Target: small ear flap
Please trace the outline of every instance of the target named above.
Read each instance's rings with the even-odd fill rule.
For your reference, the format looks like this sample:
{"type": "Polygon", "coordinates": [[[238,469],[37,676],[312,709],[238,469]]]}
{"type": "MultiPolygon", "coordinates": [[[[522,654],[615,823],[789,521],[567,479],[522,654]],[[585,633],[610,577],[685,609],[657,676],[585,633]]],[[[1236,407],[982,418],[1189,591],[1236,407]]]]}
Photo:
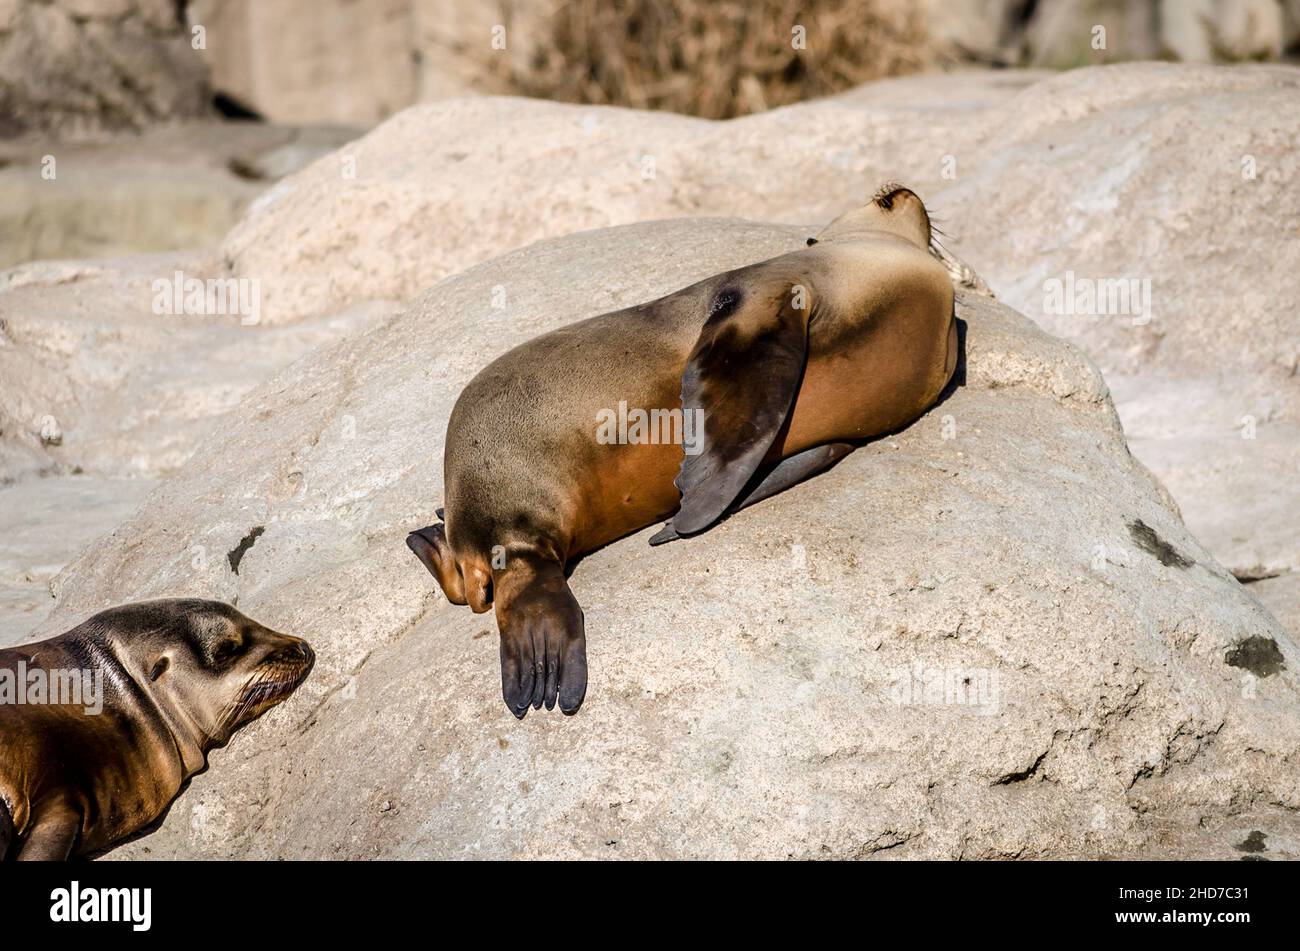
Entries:
{"type": "Polygon", "coordinates": [[[406,544],[438,582],[445,595],[452,604],[466,605],[463,579],[447,540],[443,524],[438,524],[411,532],[406,539],[406,544]]]}
{"type": "Polygon", "coordinates": [[[679,511],[672,519],[673,530],[683,535],[701,531],[716,521],[750,481],[784,424],[799,387],[806,362],[809,303],[808,287],[784,281],[727,284],[714,296],[707,319],[683,373],[681,398],[684,413],[688,418],[703,410],[703,437],[699,453],[686,456],[674,484],[683,495],[679,511]]]}

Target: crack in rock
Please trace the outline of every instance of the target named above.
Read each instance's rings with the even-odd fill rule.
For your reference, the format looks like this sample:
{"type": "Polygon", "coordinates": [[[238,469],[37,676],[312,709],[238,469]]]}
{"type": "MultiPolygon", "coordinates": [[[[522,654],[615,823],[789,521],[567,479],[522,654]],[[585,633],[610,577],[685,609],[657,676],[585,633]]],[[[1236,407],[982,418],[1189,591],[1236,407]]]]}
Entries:
{"type": "Polygon", "coordinates": [[[245,553],[252,547],[265,530],[264,526],[256,526],[248,532],[235,548],[227,553],[227,559],[234,574],[239,575],[239,566],[245,553]]]}

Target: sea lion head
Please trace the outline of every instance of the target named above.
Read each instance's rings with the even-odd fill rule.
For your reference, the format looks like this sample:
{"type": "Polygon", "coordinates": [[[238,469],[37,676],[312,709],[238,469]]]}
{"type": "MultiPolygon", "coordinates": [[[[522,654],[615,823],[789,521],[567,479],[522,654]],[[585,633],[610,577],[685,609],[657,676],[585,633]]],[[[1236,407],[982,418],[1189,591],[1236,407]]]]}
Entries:
{"type": "Polygon", "coordinates": [[[929,215],[922,200],[910,189],[896,182],[889,182],[879,188],[868,203],[836,218],[810,244],[824,241],[849,240],[871,232],[888,232],[903,238],[926,250],[931,245],[932,231],[929,215]]]}
{"type": "Polygon", "coordinates": [[[304,680],[314,664],[315,654],[304,639],[272,631],[223,602],[175,599],[135,603],[107,610],[86,622],[112,644],[113,650],[135,681],[150,694],[176,731],[184,731],[202,751],[225,744],[237,730],[288,697],[304,680]]]}

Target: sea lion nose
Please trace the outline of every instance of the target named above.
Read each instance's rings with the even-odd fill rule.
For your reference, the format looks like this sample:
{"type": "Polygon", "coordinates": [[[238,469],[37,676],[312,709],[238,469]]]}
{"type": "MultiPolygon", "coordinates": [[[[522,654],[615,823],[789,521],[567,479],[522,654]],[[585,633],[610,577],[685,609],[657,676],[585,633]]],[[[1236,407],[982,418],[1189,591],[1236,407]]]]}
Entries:
{"type": "Polygon", "coordinates": [[[298,638],[293,638],[286,645],[276,652],[275,658],[284,662],[308,665],[314,663],[315,657],[314,651],[306,641],[298,638]]]}

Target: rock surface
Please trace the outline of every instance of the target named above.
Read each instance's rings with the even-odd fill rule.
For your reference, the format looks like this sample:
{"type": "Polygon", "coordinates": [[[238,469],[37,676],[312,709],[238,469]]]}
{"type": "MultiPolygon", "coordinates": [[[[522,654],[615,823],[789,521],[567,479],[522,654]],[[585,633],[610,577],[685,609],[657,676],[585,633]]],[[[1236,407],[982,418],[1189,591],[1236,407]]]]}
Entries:
{"type": "Polygon", "coordinates": [[[839,97],[725,122],[604,107],[586,107],[504,97],[447,101],[410,108],[346,148],[277,185],[254,204],[221,246],[234,274],[263,280],[267,320],[288,320],[344,305],[370,295],[405,299],[447,275],[533,241],[585,229],[681,215],[735,215],[797,223],[827,219],[861,202],[881,181],[898,176],[929,195],[940,189],[945,154],[967,155],[995,132],[995,116],[1040,74],[974,73],[965,77],[921,77],[875,83],[839,97]]]}
{"type": "Polygon", "coordinates": [[[15,484],[0,485],[0,512],[4,512],[4,545],[0,549],[0,648],[19,643],[44,620],[53,604],[52,581],[71,559],[127,519],[156,483],[156,479],[66,475],[24,480],[15,484]]]}
{"type": "Polygon", "coordinates": [[[1300,573],[1288,572],[1249,583],[1248,587],[1286,628],[1291,632],[1300,631],[1300,573]]]}
{"type": "Polygon", "coordinates": [[[1295,645],[1253,597],[1185,530],[1170,499],[1128,451],[1104,382],[1088,359],[1000,304],[963,296],[958,313],[967,324],[965,385],[906,431],[858,450],[829,474],[737,515],[698,539],[651,550],[645,530],[584,560],[572,580],[587,617],[593,682],[577,718],[533,715],[517,724],[500,702],[494,622],[446,604],[402,541],[441,501],[441,442],[449,409],[465,381],[498,352],[554,326],[671,291],[707,274],[799,247],[806,230],[715,220],[677,220],[575,235],[531,246],[443,281],[383,326],[308,357],[259,388],[137,514],[60,576],[52,632],[113,601],[189,592],[230,599],[264,623],[310,637],[321,660],[298,695],[217,754],[155,835],[118,849],[113,856],[260,856],[1047,857],[1205,852],[1230,856],[1248,826],[1293,849],[1300,731],[1295,645]],[[224,554],[261,526],[236,575],[224,554]],[[947,701],[919,687],[937,678],[953,690],[947,701]]]}
{"type": "Polygon", "coordinates": [[[1293,318],[1279,302],[1296,296],[1296,69],[1216,70],[1143,65],[1043,76],[1013,73],[887,80],[832,99],[726,123],[512,100],[459,101],[410,111],[272,189],[230,234],[223,249],[111,261],[40,263],[0,274],[0,477],[7,555],[0,563],[0,644],[55,633],[110,602],[180,593],[229,598],[264,622],[311,637],[322,662],[300,695],[217,756],[158,833],[114,855],[1114,855],[1235,858],[1261,832],[1270,858],[1300,856],[1296,777],[1297,471],[1300,430],[1293,318]],[[585,560],[573,578],[592,632],[593,692],[577,721],[533,716],[518,726],[499,705],[493,621],[445,605],[400,541],[440,503],[440,446],[447,413],[462,384],[495,353],[552,325],[665,293],[707,273],[779,252],[892,176],[925,193],[954,245],[1008,302],[1077,344],[1105,371],[1134,451],[1171,488],[1172,499],[1127,455],[1103,386],[1088,361],[1006,309],[968,298],[959,306],[971,326],[969,384],[908,431],[858,452],[833,472],[733,519],[699,540],[651,551],[641,533],[585,560]],[[193,275],[261,280],[264,322],[160,316],[150,309],[149,283],[180,266],[193,275]],[[1045,283],[1070,271],[1082,277],[1151,279],[1151,321],[1047,313],[1045,283]],[[702,221],[653,224],[544,242],[446,280],[387,324],[394,301],[508,249],[571,231],[650,218],[721,213],[800,223],[799,229],[702,221]],[[939,677],[971,676],[976,703],[900,703],[898,677],[915,662],[939,677]],[[51,581],[57,568],[171,474],[143,508],[51,581]],[[236,574],[226,556],[260,527],[236,574]]]}
{"type": "Polygon", "coordinates": [[[154,312],[154,280],[172,281],[177,272],[202,280],[214,270],[210,255],[188,253],[85,262],[45,262],[0,272],[0,527],[6,540],[0,562],[0,645],[13,644],[44,618],[51,604],[50,583],[58,569],[128,516],[157,479],[179,468],[227,413],[257,384],[312,349],[381,321],[394,307],[379,301],[283,327],[245,326],[240,316],[176,316],[154,312]]]}
{"type": "Polygon", "coordinates": [[[1183,67],[1131,66],[1066,74],[1041,83],[1022,94],[996,142],[936,203],[954,224],[955,246],[1007,301],[1050,331],[1078,343],[1098,362],[1110,383],[1133,450],[1172,491],[1192,532],[1242,579],[1300,570],[1300,377],[1300,350],[1294,314],[1278,303],[1300,296],[1300,109],[1300,70],[1283,66],[1227,71],[1183,67]],[[1047,286],[1070,279],[1137,281],[1150,289],[1145,311],[1094,315],[1057,312],[1047,286]]]}
{"type": "Polygon", "coordinates": [[[210,255],[192,252],[169,255],[146,255],[92,262],[49,262],[26,265],[0,274],[0,418],[0,482],[42,472],[89,472],[109,476],[161,476],[176,470],[191,454],[217,418],[238,404],[241,397],[271,374],[317,346],[373,324],[392,312],[392,302],[373,301],[337,314],[308,319],[289,326],[246,325],[240,314],[188,315],[155,312],[156,282],[207,278],[217,270],[210,255]]]}

